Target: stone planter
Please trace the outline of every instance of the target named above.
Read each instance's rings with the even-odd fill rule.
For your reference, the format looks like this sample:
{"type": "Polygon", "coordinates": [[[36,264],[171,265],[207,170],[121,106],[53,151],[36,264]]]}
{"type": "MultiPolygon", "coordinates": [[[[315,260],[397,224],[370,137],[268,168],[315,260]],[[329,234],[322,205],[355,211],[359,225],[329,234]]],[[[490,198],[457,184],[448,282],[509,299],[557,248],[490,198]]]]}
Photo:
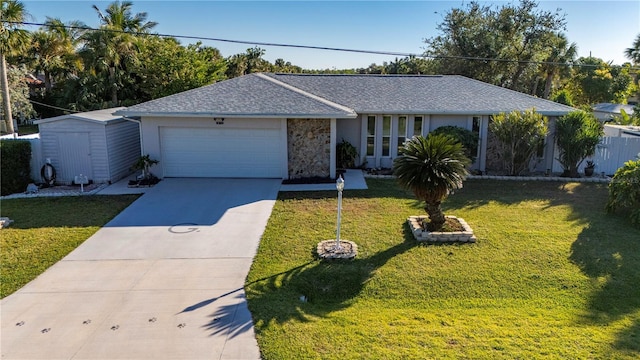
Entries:
{"type": "Polygon", "coordinates": [[[353,259],[357,254],[357,244],[351,241],[345,240],[340,240],[341,248],[337,249],[335,248],[336,240],[325,240],[317,244],[316,252],[319,258],[324,259],[353,259]]]}
{"type": "Polygon", "coordinates": [[[463,219],[452,216],[447,216],[445,217],[455,219],[461,224],[465,231],[451,232],[430,232],[422,228],[422,221],[427,217],[423,216],[410,216],[407,220],[409,226],[416,240],[420,242],[450,243],[457,242],[467,243],[468,242],[476,242],[476,238],[470,226],[463,219]]]}

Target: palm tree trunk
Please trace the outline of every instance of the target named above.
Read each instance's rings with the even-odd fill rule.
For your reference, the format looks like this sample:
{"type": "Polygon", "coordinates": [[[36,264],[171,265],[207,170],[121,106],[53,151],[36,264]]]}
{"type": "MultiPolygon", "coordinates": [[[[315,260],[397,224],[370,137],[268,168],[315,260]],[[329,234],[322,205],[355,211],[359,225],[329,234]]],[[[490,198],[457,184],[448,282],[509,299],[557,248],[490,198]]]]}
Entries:
{"type": "Polygon", "coordinates": [[[48,94],[51,93],[52,87],[52,81],[50,72],[45,70],[44,73],[45,92],[48,94]]]}
{"type": "Polygon", "coordinates": [[[7,133],[12,134],[15,132],[13,124],[13,119],[12,115],[10,98],[8,80],[7,70],[5,57],[4,53],[0,53],[0,84],[3,97],[3,103],[2,105],[4,109],[4,119],[6,123],[7,133]]]}
{"type": "Polygon", "coordinates": [[[429,224],[427,228],[428,231],[440,231],[446,220],[441,208],[441,202],[430,203],[426,202],[424,208],[428,215],[430,220],[429,224]]]}
{"type": "Polygon", "coordinates": [[[533,82],[531,93],[532,96],[536,96],[538,86],[540,81],[540,77],[536,76],[533,82]]]}
{"type": "Polygon", "coordinates": [[[545,99],[549,99],[549,97],[551,89],[553,77],[553,73],[548,73],[546,78],[545,87],[543,98],[545,99]]]}
{"type": "Polygon", "coordinates": [[[118,105],[117,87],[116,80],[116,74],[115,76],[116,71],[115,67],[110,67],[109,70],[109,76],[111,84],[111,92],[112,102],[114,107],[118,105]]]}

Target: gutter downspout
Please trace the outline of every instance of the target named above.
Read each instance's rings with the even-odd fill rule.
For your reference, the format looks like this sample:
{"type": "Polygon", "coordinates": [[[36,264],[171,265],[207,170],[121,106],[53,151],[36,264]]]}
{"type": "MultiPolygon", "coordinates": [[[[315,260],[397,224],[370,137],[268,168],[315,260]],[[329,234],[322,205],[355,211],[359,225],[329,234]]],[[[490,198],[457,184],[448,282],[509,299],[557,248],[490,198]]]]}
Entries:
{"type": "Polygon", "coordinates": [[[143,136],[143,134],[141,126],[141,120],[137,120],[132,118],[125,117],[127,116],[122,116],[122,117],[124,120],[133,122],[138,124],[139,131],[140,147],[140,156],[144,156],[143,136]]]}

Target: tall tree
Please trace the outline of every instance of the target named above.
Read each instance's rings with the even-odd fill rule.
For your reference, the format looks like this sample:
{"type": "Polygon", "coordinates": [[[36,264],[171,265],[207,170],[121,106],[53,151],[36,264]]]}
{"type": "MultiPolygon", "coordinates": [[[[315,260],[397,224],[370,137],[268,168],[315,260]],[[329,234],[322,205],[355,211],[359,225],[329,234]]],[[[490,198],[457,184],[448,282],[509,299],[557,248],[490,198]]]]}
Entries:
{"type": "Polygon", "coordinates": [[[32,41],[31,54],[35,63],[34,65],[35,71],[43,71],[46,92],[50,93],[52,88],[53,78],[57,75],[74,72],[79,58],[76,52],[76,48],[79,44],[83,31],[79,29],[85,25],[80,22],[75,21],[64,24],[60,19],[48,18],[43,27],[32,35],[32,41]]]}
{"type": "Polygon", "coordinates": [[[567,37],[563,33],[559,33],[552,37],[551,40],[553,45],[551,51],[546,58],[542,66],[542,70],[545,80],[545,84],[543,96],[544,99],[548,99],[551,93],[552,87],[554,80],[561,75],[565,78],[570,78],[571,74],[571,68],[568,64],[573,62],[577,56],[577,47],[576,43],[569,43],[567,37]]]}
{"type": "Polygon", "coordinates": [[[14,55],[19,51],[23,50],[28,44],[28,32],[19,28],[19,23],[25,21],[28,15],[23,4],[15,0],[0,0],[0,86],[2,94],[2,99],[3,117],[6,123],[7,131],[11,134],[15,132],[13,124],[13,118],[11,108],[11,103],[7,71],[6,56],[14,55]]]}
{"type": "Polygon", "coordinates": [[[226,73],[227,77],[231,78],[257,72],[271,71],[273,65],[261,57],[266,53],[264,49],[257,47],[253,48],[248,48],[245,53],[237,54],[227,58],[227,71],[226,73]]]}
{"type": "Polygon", "coordinates": [[[638,34],[635,39],[632,45],[632,47],[625,49],[625,56],[635,64],[640,64],[640,34],[638,34]]]}
{"type": "Polygon", "coordinates": [[[217,49],[205,46],[200,43],[191,44],[184,48],[175,38],[162,38],[155,36],[149,36],[141,42],[139,55],[141,60],[134,71],[139,79],[139,100],[144,101],[165,96],[210,84],[225,79],[226,62],[217,49]]]}
{"type": "Polygon", "coordinates": [[[465,9],[453,8],[438,26],[441,35],[425,40],[428,47],[425,55],[437,58],[442,73],[459,74],[519,91],[529,92],[533,77],[538,75],[538,62],[546,58],[552,48],[549,39],[566,28],[565,16],[557,12],[538,10],[538,3],[532,0],[521,0],[517,5],[509,4],[496,8],[480,4],[474,1],[470,2],[465,9]]]}
{"type": "Polygon", "coordinates": [[[137,35],[141,33],[147,33],[157,24],[146,20],[148,15],[144,12],[133,14],[132,9],[133,4],[128,1],[115,1],[108,6],[103,13],[96,5],[92,5],[100,18],[101,24],[100,31],[89,32],[85,38],[85,45],[82,51],[86,64],[92,67],[94,72],[100,74],[105,74],[108,81],[107,85],[111,98],[112,107],[119,104],[118,91],[123,88],[123,78],[127,75],[127,63],[135,64],[137,57],[137,35]]]}
{"type": "Polygon", "coordinates": [[[576,105],[591,105],[604,102],[625,103],[627,98],[635,89],[635,85],[630,74],[630,67],[628,63],[622,66],[612,66],[599,58],[591,57],[581,57],[576,61],[577,66],[569,84],[573,94],[576,105]]]}

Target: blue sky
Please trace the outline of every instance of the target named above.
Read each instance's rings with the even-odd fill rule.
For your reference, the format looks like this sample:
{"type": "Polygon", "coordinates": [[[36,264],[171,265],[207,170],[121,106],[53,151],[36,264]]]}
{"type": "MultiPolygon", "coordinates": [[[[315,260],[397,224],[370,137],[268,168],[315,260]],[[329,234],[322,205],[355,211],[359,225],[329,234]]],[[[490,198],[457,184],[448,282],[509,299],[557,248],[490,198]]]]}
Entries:
{"type": "MultiPolygon", "coordinates": [[[[425,46],[423,40],[437,35],[437,25],[448,10],[459,7],[469,1],[303,1],[164,1],[134,0],[133,12],[148,12],[148,20],[159,22],[154,32],[165,34],[212,37],[216,38],[397,52],[421,54],[425,46]]],[[[540,8],[547,10],[563,9],[567,20],[567,35],[570,41],[577,43],[580,56],[592,55],[617,64],[625,62],[624,49],[631,46],[640,29],[640,0],[617,1],[556,1],[540,0],[540,8]]],[[[394,61],[394,56],[359,54],[341,52],[260,46],[266,50],[265,58],[270,61],[280,58],[305,68],[313,69],[366,67],[370,64],[394,61]]],[[[94,28],[99,25],[98,18],[92,7],[93,3],[104,10],[110,1],[60,1],[56,0],[38,1],[22,0],[34,22],[44,22],[47,16],[59,18],[64,21],[79,20],[94,28]]],[[[205,44],[218,48],[225,57],[242,52],[253,45],[205,41],[205,44]]],[[[180,40],[184,45],[194,40],[180,40]]],[[[507,2],[492,1],[493,5],[507,2]]]]}

